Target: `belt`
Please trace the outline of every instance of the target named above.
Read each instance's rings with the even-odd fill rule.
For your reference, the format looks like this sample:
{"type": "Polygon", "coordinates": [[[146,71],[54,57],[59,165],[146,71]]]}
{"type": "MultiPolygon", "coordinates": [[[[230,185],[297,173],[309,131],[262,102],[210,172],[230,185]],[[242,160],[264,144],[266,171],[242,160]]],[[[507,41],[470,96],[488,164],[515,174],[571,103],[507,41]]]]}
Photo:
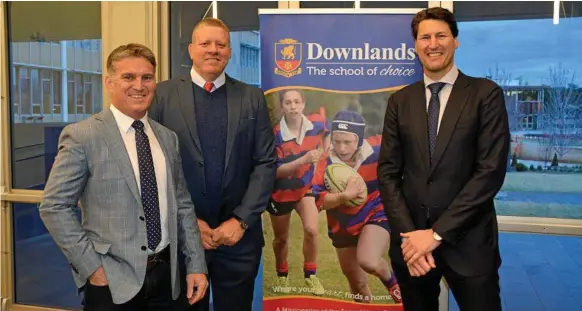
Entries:
{"type": "Polygon", "coordinates": [[[168,246],[159,252],[148,256],[146,269],[148,272],[160,262],[164,262],[169,263],[170,259],[170,247],[168,246]]]}

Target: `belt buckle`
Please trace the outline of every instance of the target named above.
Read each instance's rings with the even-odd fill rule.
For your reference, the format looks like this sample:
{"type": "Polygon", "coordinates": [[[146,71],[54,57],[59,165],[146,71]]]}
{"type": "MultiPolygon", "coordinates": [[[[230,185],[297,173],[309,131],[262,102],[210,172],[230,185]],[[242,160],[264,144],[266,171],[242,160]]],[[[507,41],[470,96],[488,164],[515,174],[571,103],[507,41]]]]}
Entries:
{"type": "Polygon", "coordinates": [[[154,253],[154,254],[148,256],[148,257],[151,261],[155,261],[157,259],[158,255],[158,253],[154,253]]]}
{"type": "Polygon", "coordinates": [[[156,253],[155,254],[148,256],[148,262],[154,263],[159,261],[159,255],[160,254],[156,253]]]}
{"type": "Polygon", "coordinates": [[[157,254],[155,254],[150,257],[149,255],[148,258],[146,266],[146,271],[150,271],[156,266],[158,262],[160,262],[157,257],[157,254]]]}
{"type": "Polygon", "coordinates": [[[163,262],[162,257],[164,255],[165,249],[161,251],[148,256],[148,263],[150,263],[154,264],[159,262],[163,262]]]}

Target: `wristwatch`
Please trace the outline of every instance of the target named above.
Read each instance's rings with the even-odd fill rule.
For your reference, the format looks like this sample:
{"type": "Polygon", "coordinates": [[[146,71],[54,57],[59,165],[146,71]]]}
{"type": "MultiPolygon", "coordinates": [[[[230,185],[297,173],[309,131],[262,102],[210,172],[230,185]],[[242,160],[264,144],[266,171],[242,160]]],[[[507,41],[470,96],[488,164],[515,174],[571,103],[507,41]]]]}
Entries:
{"type": "Polygon", "coordinates": [[[238,220],[238,223],[239,221],[241,227],[243,230],[247,230],[248,229],[248,225],[241,218],[237,216],[234,217],[238,220]]]}

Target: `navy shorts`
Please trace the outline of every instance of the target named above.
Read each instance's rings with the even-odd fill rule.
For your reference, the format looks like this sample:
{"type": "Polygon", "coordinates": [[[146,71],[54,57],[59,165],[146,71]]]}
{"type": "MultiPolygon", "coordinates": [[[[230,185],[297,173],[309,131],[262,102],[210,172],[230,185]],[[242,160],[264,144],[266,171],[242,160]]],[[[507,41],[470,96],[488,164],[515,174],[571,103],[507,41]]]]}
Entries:
{"type": "MultiPolygon", "coordinates": [[[[330,237],[332,241],[332,245],[337,249],[342,248],[352,247],[356,247],[359,239],[359,235],[338,235],[334,236],[330,233],[330,237]]],[[[381,227],[390,232],[388,221],[385,220],[380,222],[374,222],[376,221],[366,223],[366,225],[373,224],[381,227]]]]}
{"type": "Polygon", "coordinates": [[[279,203],[272,200],[270,200],[268,206],[266,210],[272,215],[277,216],[281,216],[286,215],[290,213],[295,209],[298,202],[281,202],[279,203]]]}

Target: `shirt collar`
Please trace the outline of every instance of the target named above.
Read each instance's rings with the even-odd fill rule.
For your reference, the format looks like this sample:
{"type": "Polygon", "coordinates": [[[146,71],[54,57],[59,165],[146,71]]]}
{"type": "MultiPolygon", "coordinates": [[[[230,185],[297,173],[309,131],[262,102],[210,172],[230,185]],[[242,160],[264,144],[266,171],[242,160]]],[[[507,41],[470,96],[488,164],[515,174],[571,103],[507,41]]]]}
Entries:
{"type": "Polygon", "coordinates": [[[314,126],[312,122],[304,115],[302,115],[302,123],[298,138],[294,136],[289,129],[287,124],[286,123],[285,117],[282,118],[280,122],[280,128],[282,137],[284,141],[288,141],[294,139],[296,139],[297,143],[301,145],[307,131],[313,130],[314,126]]]}
{"type": "Polygon", "coordinates": [[[438,82],[443,82],[447,84],[454,85],[455,82],[459,74],[459,70],[457,69],[456,65],[453,64],[453,66],[449,72],[438,81],[435,81],[431,79],[425,74],[424,75],[424,84],[427,88],[430,84],[438,82]]]}
{"type": "MultiPolygon", "coordinates": [[[[128,133],[129,131],[132,127],[132,125],[135,120],[132,118],[128,116],[123,113],[112,104],[111,103],[110,108],[110,109],[113,114],[117,124],[123,133],[128,133]]],[[[144,131],[147,129],[149,125],[148,121],[147,112],[146,111],[146,115],[144,117],[140,119],[144,124],[144,131]]]]}
{"type": "Polygon", "coordinates": [[[223,72],[213,81],[207,81],[202,78],[194,69],[194,67],[192,67],[190,72],[191,76],[192,82],[199,86],[203,88],[206,82],[213,82],[214,86],[214,90],[220,87],[225,84],[225,73],[223,72]]]}

